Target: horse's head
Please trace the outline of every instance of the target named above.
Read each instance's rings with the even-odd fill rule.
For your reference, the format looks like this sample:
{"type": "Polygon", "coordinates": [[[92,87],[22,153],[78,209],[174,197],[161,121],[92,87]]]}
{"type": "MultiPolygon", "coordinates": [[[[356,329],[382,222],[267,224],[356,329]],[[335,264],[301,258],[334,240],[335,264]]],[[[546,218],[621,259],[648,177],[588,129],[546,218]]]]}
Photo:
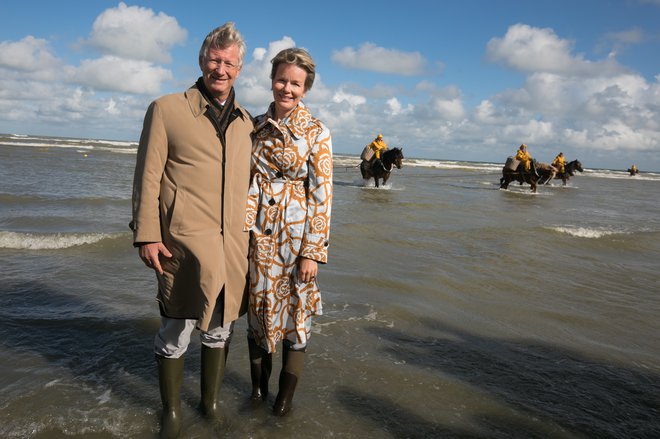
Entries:
{"type": "Polygon", "coordinates": [[[401,169],[404,156],[402,150],[402,148],[394,148],[391,150],[393,154],[393,162],[398,169],[401,169]]]}
{"type": "Polygon", "coordinates": [[[573,160],[573,161],[568,164],[571,165],[572,165],[570,169],[580,171],[578,172],[583,172],[583,168],[581,162],[578,160],[573,160]]]}

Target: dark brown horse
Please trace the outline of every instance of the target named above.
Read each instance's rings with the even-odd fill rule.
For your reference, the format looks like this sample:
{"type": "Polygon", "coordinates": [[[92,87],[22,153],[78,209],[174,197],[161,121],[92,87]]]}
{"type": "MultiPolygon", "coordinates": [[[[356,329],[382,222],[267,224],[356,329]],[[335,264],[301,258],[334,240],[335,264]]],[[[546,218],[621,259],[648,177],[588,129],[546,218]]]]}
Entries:
{"type": "Polygon", "coordinates": [[[581,162],[578,160],[574,160],[564,165],[564,172],[556,172],[554,176],[548,177],[539,181],[539,184],[549,184],[553,178],[562,180],[564,186],[566,185],[568,180],[573,176],[574,176],[576,171],[583,172],[583,168],[581,162]]]}
{"type": "Polygon", "coordinates": [[[509,165],[509,160],[502,169],[503,175],[500,181],[500,189],[507,189],[509,184],[514,181],[518,181],[521,185],[524,183],[530,184],[532,193],[537,193],[537,182],[543,177],[535,171],[537,165],[533,160],[530,172],[525,172],[523,163],[521,161],[513,171],[509,165]]]}
{"type": "Polygon", "coordinates": [[[404,157],[402,152],[402,148],[393,148],[386,151],[382,154],[381,159],[376,159],[371,162],[364,161],[359,165],[363,180],[374,178],[375,183],[375,187],[379,187],[379,180],[382,179],[383,186],[387,182],[394,167],[401,169],[404,157]]]}

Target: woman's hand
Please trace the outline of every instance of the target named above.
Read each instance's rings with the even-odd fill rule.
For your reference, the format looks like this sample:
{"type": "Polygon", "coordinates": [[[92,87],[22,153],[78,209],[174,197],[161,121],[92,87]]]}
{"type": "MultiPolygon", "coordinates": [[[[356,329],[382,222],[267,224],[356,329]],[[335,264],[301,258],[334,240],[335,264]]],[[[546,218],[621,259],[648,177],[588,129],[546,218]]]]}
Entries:
{"type": "Polygon", "coordinates": [[[318,269],[318,265],[316,261],[309,259],[300,257],[298,261],[298,282],[307,283],[315,281],[318,269]]]}

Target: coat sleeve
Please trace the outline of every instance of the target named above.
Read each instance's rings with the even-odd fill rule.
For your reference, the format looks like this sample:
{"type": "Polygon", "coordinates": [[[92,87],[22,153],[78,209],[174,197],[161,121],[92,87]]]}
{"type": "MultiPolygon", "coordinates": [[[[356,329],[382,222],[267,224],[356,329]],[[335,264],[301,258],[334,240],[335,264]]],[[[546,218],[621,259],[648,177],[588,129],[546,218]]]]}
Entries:
{"type": "Polygon", "coordinates": [[[145,117],[137,154],[133,185],[132,204],[132,212],[133,216],[130,226],[133,231],[133,244],[148,242],[158,242],[162,241],[159,207],[160,186],[168,154],[168,139],[162,115],[156,101],[150,105],[147,111],[145,117]]]}
{"type": "Polygon", "coordinates": [[[326,264],[329,242],[330,220],[331,216],[333,167],[332,158],[332,145],[330,131],[323,125],[321,131],[315,138],[308,161],[309,165],[308,179],[306,225],[301,247],[300,256],[326,264]]]}

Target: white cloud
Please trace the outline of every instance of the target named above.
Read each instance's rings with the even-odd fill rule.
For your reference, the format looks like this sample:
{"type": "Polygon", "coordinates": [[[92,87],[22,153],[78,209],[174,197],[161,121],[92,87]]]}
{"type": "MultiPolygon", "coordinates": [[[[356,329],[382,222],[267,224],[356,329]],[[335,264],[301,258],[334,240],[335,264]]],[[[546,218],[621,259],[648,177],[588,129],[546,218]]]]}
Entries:
{"type": "Polygon", "coordinates": [[[426,61],[419,52],[405,52],[393,49],[383,48],[367,42],[363,44],[360,48],[356,50],[351,47],[346,47],[340,50],[333,52],[332,59],[335,62],[347,68],[402,75],[416,75],[423,74],[425,70],[426,61]]]}
{"type": "Polygon", "coordinates": [[[487,58],[492,61],[522,72],[542,72],[566,75],[591,76],[596,75],[601,76],[617,74],[625,70],[611,57],[594,62],[585,59],[581,54],[573,55],[571,51],[573,45],[571,41],[559,38],[552,29],[546,28],[542,29],[523,24],[517,24],[510,27],[503,38],[492,38],[487,45],[487,58]]]}
{"type": "Polygon", "coordinates": [[[336,103],[345,103],[351,106],[359,106],[364,104],[368,101],[364,96],[352,94],[344,91],[341,87],[335,93],[332,98],[332,101],[336,103]]]}
{"type": "Polygon", "coordinates": [[[121,1],[116,8],[107,9],[97,17],[93,25],[91,34],[87,43],[93,45],[104,53],[130,59],[157,62],[171,62],[171,56],[169,52],[172,46],[182,43],[187,37],[187,31],[180,27],[176,19],[163,13],[155,14],[153,10],[147,8],[135,6],[128,6],[121,1]]]}
{"type": "Polygon", "coordinates": [[[16,70],[24,73],[33,74],[45,80],[53,77],[63,63],[52,52],[49,44],[47,40],[34,38],[33,36],[27,36],[19,41],[8,41],[0,42],[0,67],[12,70],[16,70]]]}
{"type": "Polygon", "coordinates": [[[83,61],[74,76],[75,82],[100,90],[152,95],[160,93],[162,82],[173,79],[170,71],[153,65],[147,61],[127,60],[112,56],[105,56],[101,58],[83,61]]]}

